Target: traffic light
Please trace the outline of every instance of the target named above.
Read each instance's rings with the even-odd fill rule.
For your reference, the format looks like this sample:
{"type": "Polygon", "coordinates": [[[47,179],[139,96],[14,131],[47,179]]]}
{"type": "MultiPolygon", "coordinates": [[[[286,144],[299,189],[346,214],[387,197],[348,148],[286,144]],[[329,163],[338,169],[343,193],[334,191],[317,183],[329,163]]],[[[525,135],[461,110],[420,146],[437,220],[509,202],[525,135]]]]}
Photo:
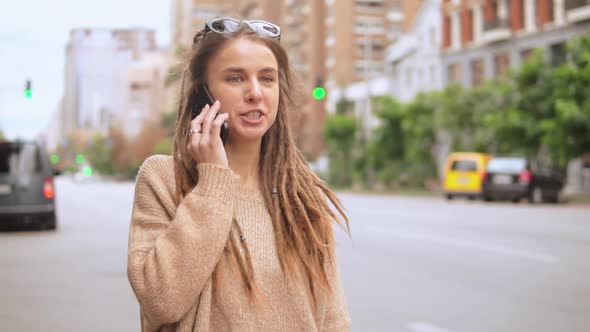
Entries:
{"type": "Polygon", "coordinates": [[[78,164],[83,164],[85,162],[85,158],[84,155],[80,154],[77,154],[75,158],[75,162],[78,164]]]}
{"type": "Polygon", "coordinates": [[[313,90],[312,93],[313,98],[317,100],[321,100],[325,98],[326,96],[326,90],[323,86],[323,79],[319,78],[317,78],[316,83],[316,85],[313,90]]]}
{"type": "Polygon", "coordinates": [[[92,167],[90,166],[84,166],[82,170],[83,175],[88,177],[92,176],[93,172],[92,167]]]}
{"type": "Polygon", "coordinates": [[[325,88],[319,86],[314,88],[312,94],[314,99],[319,100],[324,99],[326,95],[326,91],[325,88]]]}
{"type": "Polygon", "coordinates": [[[32,97],[32,88],[31,81],[29,80],[26,81],[25,90],[25,98],[27,99],[31,99],[32,97]]]}

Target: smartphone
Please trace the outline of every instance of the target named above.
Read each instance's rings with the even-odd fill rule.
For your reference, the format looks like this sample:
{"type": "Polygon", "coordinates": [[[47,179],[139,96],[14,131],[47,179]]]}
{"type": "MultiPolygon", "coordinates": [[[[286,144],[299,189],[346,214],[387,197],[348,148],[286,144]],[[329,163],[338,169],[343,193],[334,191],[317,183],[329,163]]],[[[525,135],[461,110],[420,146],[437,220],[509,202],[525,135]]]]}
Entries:
{"type": "MultiPolygon", "coordinates": [[[[215,100],[209,91],[206,85],[201,84],[197,89],[195,102],[192,109],[192,120],[201,113],[202,109],[207,105],[212,106],[215,100]]],[[[224,145],[225,145],[227,139],[229,126],[226,120],[221,127],[220,136],[224,145]]]]}

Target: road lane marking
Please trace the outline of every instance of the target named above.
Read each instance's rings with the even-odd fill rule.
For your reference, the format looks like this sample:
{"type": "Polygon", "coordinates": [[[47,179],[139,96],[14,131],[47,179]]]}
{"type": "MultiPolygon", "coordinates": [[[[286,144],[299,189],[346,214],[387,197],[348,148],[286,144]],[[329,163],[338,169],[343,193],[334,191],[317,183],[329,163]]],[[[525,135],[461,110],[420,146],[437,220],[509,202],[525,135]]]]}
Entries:
{"type": "Polygon", "coordinates": [[[372,232],[379,233],[386,233],[389,235],[400,238],[414,240],[430,242],[438,244],[448,245],[458,247],[468,248],[508,255],[511,256],[535,260],[547,263],[554,263],[558,261],[558,257],[551,255],[542,253],[538,253],[522,249],[512,248],[505,246],[493,244],[487,244],[471,241],[439,236],[412,233],[396,231],[385,229],[380,229],[376,227],[368,227],[367,229],[372,232]]]}
{"type": "Polygon", "coordinates": [[[450,330],[444,329],[428,323],[416,322],[417,323],[412,323],[408,325],[407,324],[407,328],[413,331],[418,332],[451,332],[450,330]]]}

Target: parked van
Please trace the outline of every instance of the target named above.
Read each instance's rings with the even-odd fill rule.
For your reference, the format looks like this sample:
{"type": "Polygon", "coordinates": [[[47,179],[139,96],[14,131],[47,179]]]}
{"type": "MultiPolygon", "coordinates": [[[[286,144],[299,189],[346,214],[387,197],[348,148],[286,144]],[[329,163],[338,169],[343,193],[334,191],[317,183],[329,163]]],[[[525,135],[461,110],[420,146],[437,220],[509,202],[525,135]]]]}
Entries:
{"type": "Polygon", "coordinates": [[[50,163],[46,150],[40,145],[34,142],[8,141],[0,141],[0,228],[6,228],[10,226],[36,226],[52,230],[56,229],[55,191],[53,178],[55,174],[50,163]]]}
{"type": "Polygon", "coordinates": [[[443,182],[443,189],[447,199],[452,199],[458,196],[466,197],[470,199],[480,198],[482,191],[482,184],[485,177],[486,167],[491,155],[482,153],[464,152],[457,152],[449,155],[446,163],[443,182]]]}

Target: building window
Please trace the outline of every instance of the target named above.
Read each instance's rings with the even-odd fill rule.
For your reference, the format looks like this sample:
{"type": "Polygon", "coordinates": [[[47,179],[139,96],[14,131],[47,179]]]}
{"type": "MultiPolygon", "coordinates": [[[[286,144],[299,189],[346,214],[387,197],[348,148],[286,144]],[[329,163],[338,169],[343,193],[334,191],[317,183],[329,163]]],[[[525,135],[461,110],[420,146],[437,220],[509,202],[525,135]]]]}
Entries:
{"type": "Polygon", "coordinates": [[[566,46],[564,42],[554,44],[550,46],[551,60],[552,65],[554,66],[558,66],[564,63],[565,63],[567,54],[566,51],[566,46]]]}
{"type": "Polygon", "coordinates": [[[384,25],[382,20],[375,17],[366,16],[362,17],[358,17],[355,23],[355,32],[359,34],[381,34],[385,33],[384,25]]]}
{"type": "Polygon", "coordinates": [[[537,0],[536,7],[535,5],[536,13],[537,23],[539,26],[543,26],[545,24],[553,21],[553,0],[537,0]]]}
{"type": "Polygon", "coordinates": [[[473,85],[478,85],[482,83],[484,81],[485,77],[485,68],[483,59],[476,59],[471,61],[471,68],[472,80],[471,80],[473,85]]]}
{"type": "Polygon", "coordinates": [[[462,80],[462,68],[460,63],[455,63],[448,66],[448,74],[449,82],[454,83],[460,83],[462,80]]]}
{"type": "Polygon", "coordinates": [[[442,37],[443,41],[443,48],[447,48],[450,46],[451,40],[451,21],[450,16],[445,15],[443,19],[443,33],[442,37]]]}
{"type": "Polygon", "coordinates": [[[531,49],[525,49],[520,52],[520,57],[522,61],[525,61],[529,59],[533,54],[533,50],[531,49]]]}
{"type": "Polygon", "coordinates": [[[499,77],[504,75],[507,71],[510,65],[510,63],[509,54],[505,53],[499,53],[501,54],[496,54],[494,57],[494,77],[499,77]]]}
{"type": "Polygon", "coordinates": [[[473,39],[473,11],[471,10],[465,10],[462,14],[462,42],[465,44],[471,42],[473,39]]]}
{"type": "Polygon", "coordinates": [[[383,7],[383,1],[370,1],[362,0],[358,0],[354,2],[357,6],[362,7],[373,9],[378,9],[383,7]]]}

